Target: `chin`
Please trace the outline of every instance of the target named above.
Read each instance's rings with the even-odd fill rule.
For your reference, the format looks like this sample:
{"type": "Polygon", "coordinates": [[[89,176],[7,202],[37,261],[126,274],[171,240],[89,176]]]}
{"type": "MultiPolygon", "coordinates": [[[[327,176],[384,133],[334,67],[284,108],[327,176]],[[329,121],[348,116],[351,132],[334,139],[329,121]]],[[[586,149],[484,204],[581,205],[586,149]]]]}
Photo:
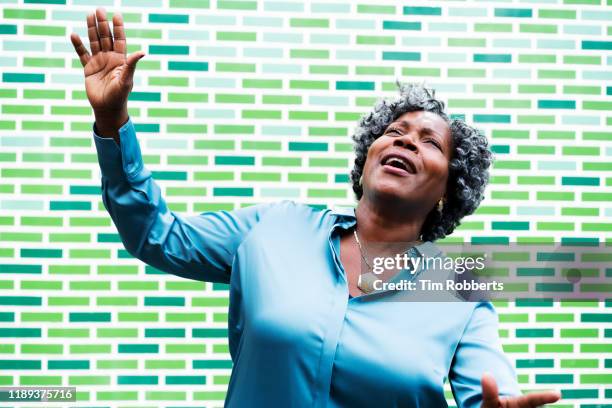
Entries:
{"type": "Polygon", "coordinates": [[[406,183],[400,183],[396,181],[385,181],[379,180],[375,185],[370,188],[371,191],[370,194],[375,197],[379,199],[390,200],[406,200],[406,197],[410,196],[414,197],[414,192],[410,191],[413,189],[406,183]]]}

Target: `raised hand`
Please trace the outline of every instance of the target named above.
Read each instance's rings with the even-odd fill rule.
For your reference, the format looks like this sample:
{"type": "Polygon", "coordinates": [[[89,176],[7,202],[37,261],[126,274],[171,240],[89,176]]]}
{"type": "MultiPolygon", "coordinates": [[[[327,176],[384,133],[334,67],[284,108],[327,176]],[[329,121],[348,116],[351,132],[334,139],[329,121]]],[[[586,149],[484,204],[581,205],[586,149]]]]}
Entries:
{"type": "Polygon", "coordinates": [[[533,408],[538,407],[558,401],[561,397],[560,393],[556,391],[551,391],[535,393],[514,397],[500,397],[498,393],[498,389],[494,378],[489,374],[485,373],[482,377],[481,382],[483,399],[481,408],[533,408]]]}
{"type": "Polygon", "coordinates": [[[116,118],[117,123],[127,120],[127,100],[133,86],[133,78],[137,62],[146,54],[142,51],[138,51],[126,57],[126,40],[122,16],[117,12],[113,17],[113,32],[112,36],[104,8],[97,8],[95,12],[87,16],[88,35],[91,49],[91,55],[88,51],[77,34],[73,32],[70,37],[72,43],[84,68],[86,94],[97,118],[96,122],[99,126],[98,119],[102,118],[110,120],[116,118]]]}

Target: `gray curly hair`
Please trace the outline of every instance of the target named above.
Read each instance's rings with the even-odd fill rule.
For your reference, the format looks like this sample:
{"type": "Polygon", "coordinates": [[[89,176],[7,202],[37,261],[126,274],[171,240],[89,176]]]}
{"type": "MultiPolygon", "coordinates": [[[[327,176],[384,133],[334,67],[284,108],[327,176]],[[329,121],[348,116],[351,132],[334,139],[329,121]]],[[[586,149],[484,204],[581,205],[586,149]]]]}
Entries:
{"type": "Polygon", "coordinates": [[[454,147],[449,164],[449,174],[446,192],[446,201],[441,212],[434,208],[428,215],[422,227],[420,239],[424,241],[435,241],[452,233],[463,217],[474,212],[484,197],[484,191],[489,179],[489,168],[493,160],[493,153],[489,148],[487,138],[475,128],[468,125],[461,119],[450,120],[444,111],[445,103],[435,98],[435,90],[430,90],[419,84],[402,84],[396,79],[396,83],[401,96],[393,101],[379,100],[375,105],[372,112],[361,117],[353,136],[355,156],[354,166],[350,174],[353,190],[358,200],[363,196],[363,190],[359,181],[362,175],[369,148],[376,139],[382,135],[389,125],[406,112],[419,111],[427,111],[435,113],[445,120],[449,126],[454,147]]]}

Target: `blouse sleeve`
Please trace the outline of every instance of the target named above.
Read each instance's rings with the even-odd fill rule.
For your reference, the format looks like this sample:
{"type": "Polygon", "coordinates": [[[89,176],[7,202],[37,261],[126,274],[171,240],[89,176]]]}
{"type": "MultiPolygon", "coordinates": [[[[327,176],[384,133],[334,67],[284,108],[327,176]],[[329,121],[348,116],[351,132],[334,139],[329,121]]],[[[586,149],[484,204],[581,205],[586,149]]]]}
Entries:
{"type": "Polygon", "coordinates": [[[495,378],[500,396],[522,396],[517,380],[514,368],[502,349],[498,334],[498,317],[493,305],[488,301],[477,302],[474,310],[456,350],[451,365],[449,376],[450,385],[458,408],[480,408],[482,401],[482,394],[481,379],[484,372],[488,372],[495,378]]]}
{"type": "Polygon", "coordinates": [[[205,212],[195,216],[184,216],[169,210],[158,185],[153,179],[151,171],[144,166],[139,145],[132,122],[128,120],[119,130],[120,146],[111,138],[100,137],[94,122],[94,139],[101,171],[102,197],[103,203],[116,227],[126,250],[134,257],[162,271],[194,280],[228,283],[234,255],[241,243],[252,228],[273,204],[260,204],[232,211],[205,212]]]}

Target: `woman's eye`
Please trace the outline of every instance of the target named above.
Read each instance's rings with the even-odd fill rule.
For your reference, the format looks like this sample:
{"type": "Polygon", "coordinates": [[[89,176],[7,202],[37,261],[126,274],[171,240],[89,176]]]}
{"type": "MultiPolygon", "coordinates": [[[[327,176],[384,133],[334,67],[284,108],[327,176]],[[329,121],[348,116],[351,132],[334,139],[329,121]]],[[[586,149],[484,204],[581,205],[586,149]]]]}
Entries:
{"type": "Polygon", "coordinates": [[[432,143],[433,144],[439,149],[441,150],[441,147],[438,142],[435,141],[431,139],[427,140],[427,141],[432,143]]]}
{"type": "Polygon", "coordinates": [[[390,133],[394,133],[400,135],[402,134],[397,130],[395,129],[391,129],[387,132],[390,133]]]}

